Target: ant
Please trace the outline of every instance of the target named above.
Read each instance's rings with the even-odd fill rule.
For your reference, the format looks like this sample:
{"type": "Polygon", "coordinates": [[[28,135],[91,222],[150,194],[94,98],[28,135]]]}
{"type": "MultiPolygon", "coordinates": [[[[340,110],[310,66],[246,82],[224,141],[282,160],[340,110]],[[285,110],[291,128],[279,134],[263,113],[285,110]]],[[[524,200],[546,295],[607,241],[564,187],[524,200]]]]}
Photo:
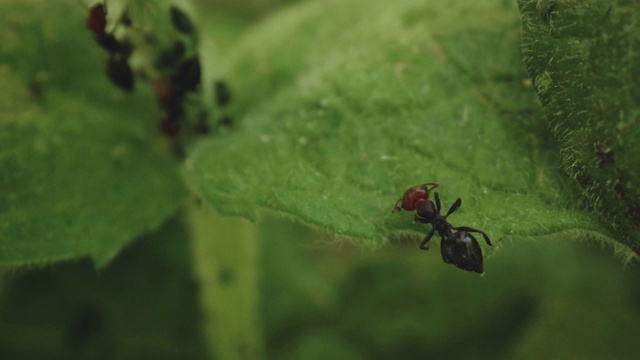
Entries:
{"type": "MultiPolygon", "coordinates": [[[[415,221],[426,224],[432,224],[432,231],[424,238],[420,245],[420,249],[424,250],[428,250],[427,244],[430,240],[436,230],[441,237],[441,254],[444,262],[455,266],[461,269],[479,274],[483,274],[483,261],[482,252],[478,242],[471,233],[481,233],[488,245],[492,246],[490,239],[484,231],[466,226],[460,227],[453,227],[446,218],[461,207],[461,199],[459,198],[453,203],[444,217],[440,215],[441,209],[441,202],[438,192],[435,192],[435,202],[426,200],[418,201],[416,210],[415,221]],[[458,230],[453,233],[452,230],[458,230]]],[[[404,194],[406,195],[413,188],[411,188],[404,194]]]]}
{"type": "Polygon", "coordinates": [[[420,203],[425,202],[428,200],[431,189],[432,190],[440,185],[437,183],[425,183],[425,184],[413,186],[406,190],[402,198],[397,201],[392,211],[394,213],[400,208],[406,211],[413,211],[417,209],[420,203]]]}

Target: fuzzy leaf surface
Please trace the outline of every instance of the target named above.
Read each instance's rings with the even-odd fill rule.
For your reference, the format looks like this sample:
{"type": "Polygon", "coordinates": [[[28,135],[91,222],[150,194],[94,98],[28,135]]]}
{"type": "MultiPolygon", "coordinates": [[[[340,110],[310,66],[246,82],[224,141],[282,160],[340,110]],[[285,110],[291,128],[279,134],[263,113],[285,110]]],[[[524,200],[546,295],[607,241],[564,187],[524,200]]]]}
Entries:
{"type": "Polygon", "coordinates": [[[247,33],[227,57],[228,78],[236,93],[231,110],[237,120],[236,130],[193,147],[183,172],[191,187],[221,212],[254,218],[258,208],[274,209],[339,236],[361,239],[380,245],[389,235],[425,234],[431,227],[412,223],[411,213],[391,214],[392,206],[409,186],[437,181],[445,210],[460,196],[463,200],[461,209],[449,218],[454,225],[482,228],[495,240],[501,237],[531,236],[567,231],[568,236],[610,239],[611,231],[593,215],[584,211],[576,188],[559,170],[560,158],[520,58],[520,21],[515,4],[508,2],[467,2],[460,4],[443,1],[425,2],[405,0],[395,2],[350,0],[309,3],[287,9],[247,33]]]}
{"type": "Polygon", "coordinates": [[[107,56],[95,43],[85,25],[86,10],[73,1],[34,4],[15,1],[0,4],[0,45],[0,136],[0,264],[10,265],[33,264],[90,255],[99,267],[106,264],[121,248],[140,234],[153,229],[178,208],[185,193],[175,162],[169,152],[163,149],[156,134],[154,103],[148,90],[138,89],[139,95],[125,95],[108,82],[103,69],[107,56]]]}
{"type": "Polygon", "coordinates": [[[637,50],[640,43],[640,3],[628,0],[593,0],[585,1],[569,0],[565,1],[519,1],[523,24],[523,50],[524,60],[555,137],[560,145],[564,169],[580,187],[591,208],[616,231],[616,238],[637,252],[640,250],[640,141],[640,85],[637,80],[640,75],[640,54],[637,50]]]}

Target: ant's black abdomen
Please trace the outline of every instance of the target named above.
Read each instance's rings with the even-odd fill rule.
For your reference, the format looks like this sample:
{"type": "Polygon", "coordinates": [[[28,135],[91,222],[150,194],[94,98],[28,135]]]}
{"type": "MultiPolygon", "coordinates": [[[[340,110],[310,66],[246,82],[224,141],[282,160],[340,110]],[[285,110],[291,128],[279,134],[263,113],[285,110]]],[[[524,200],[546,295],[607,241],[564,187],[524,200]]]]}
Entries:
{"type": "Polygon", "coordinates": [[[461,269],[479,274],[483,274],[483,258],[481,249],[478,242],[473,235],[465,231],[459,231],[450,237],[443,238],[441,244],[441,254],[444,262],[451,264],[461,269]]]}

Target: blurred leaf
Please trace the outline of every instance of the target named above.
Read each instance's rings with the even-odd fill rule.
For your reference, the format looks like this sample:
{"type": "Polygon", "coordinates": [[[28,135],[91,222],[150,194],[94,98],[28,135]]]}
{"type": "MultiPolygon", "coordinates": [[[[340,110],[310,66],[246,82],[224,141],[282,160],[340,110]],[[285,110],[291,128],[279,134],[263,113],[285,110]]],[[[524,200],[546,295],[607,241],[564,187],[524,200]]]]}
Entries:
{"type": "Polygon", "coordinates": [[[264,242],[265,312],[281,314],[286,321],[273,321],[265,323],[269,340],[268,353],[271,358],[312,358],[319,347],[325,346],[324,357],[382,359],[470,358],[477,359],[536,359],[543,353],[546,358],[557,359],[576,357],[583,359],[632,358],[637,346],[633,336],[640,330],[639,294],[640,274],[636,268],[627,268],[600,248],[588,249],[583,244],[566,241],[563,233],[542,237],[536,242],[502,241],[498,248],[506,256],[492,256],[487,276],[481,278],[449,266],[442,266],[439,251],[419,251],[414,244],[397,245],[380,251],[363,251],[343,243],[325,244],[321,247],[301,246],[301,240],[317,239],[319,235],[301,231],[295,237],[279,223],[265,240],[274,239],[280,232],[280,241],[264,242]],[[302,301],[301,294],[324,294],[326,286],[316,286],[303,293],[295,278],[315,278],[314,284],[325,282],[336,296],[327,307],[302,301]],[[284,256],[293,253],[305,265],[291,266],[289,280],[272,273],[284,256]],[[300,311],[306,303],[307,312],[300,311]]]}
{"type": "Polygon", "coordinates": [[[5,89],[0,96],[0,170],[3,175],[0,181],[0,264],[14,265],[40,263],[91,255],[98,266],[103,266],[125,245],[141,233],[154,229],[180,206],[185,192],[171,154],[157,143],[154,104],[149,90],[137,89],[139,95],[125,96],[108,82],[102,68],[107,56],[93,40],[84,23],[85,10],[74,1],[58,2],[11,2],[0,3],[0,19],[3,29],[0,33],[0,88],[5,89]]]}
{"type": "Polygon", "coordinates": [[[193,275],[184,222],[179,217],[170,220],[154,234],[146,236],[123,251],[110,265],[98,274],[90,262],[85,260],[74,263],[63,262],[47,268],[19,272],[3,278],[5,284],[0,301],[0,349],[4,359],[202,359],[207,358],[206,348],[201,333],[201,318],[197,296],[197,286],[193,275]]]}
{"type": "Polygon", "coordinates": [[[560,144],[564,169],[581,187],[595,213],[602,217],[616,231],[617,239],[636,251],[640,251],[640,144],[640,85],[637,80],[640,75],[640,53],[636,50],[640,42],[640,3],[629,0],[578,0],[556,1],[547,0],[529,1],[520,0],[519,4],[522,15],[524,40],[523,53],[526,65],[551,126],[554,135],[560,144]]]}
{"type": "Polygon", "coordinates": [[[367,350],[367,359],[385,359],[395,356],[410,359],[438,358],[513,359],[533,359],[541,357],[559,359],[575,357],[583,359],[628,358],[637,352],[634,336],[640,329],[640,315],[637,304],[627,290],[637,288],[640,278],[636,269],[622,269],[620,262],[599,249],[588,250],[581,244],[563,241],[563,234],[555,234],[537,242],[502,244],[502,250],[509,256],[496,256],[490,264],[487,277],[480,279],[454,268],[440,266],[439,253],[402,249],[378,253],[354,264],[354,272],[343,284],[342,334],[359,348],[367,350]]]}
{"type": "Polygon", "coordinates": [[[250,31],[234,49],[229,60],[229,77],[236,93],[232,107],[240,121],[237,131],[194,147],[183,173],[194,189],[221,212],[255,218],[256,208],[263,207],[282,212],[338,235],[381,243],[390,233],[409,230],[424,234],[425,227],[412,223],[410,214],[390,214],[394,203],[409,186],[427,182],[439,182],[445,208],[459,196],[464,200],[461,210],[450,218],[454,224],[484,228],[494,239],[509,235],[543,235],[573,228],[572,237],[605,238],[611,234],[592,214],[583,211],[576,188],[556,170],[561,160],[520,60],[520,23],[515,5],[510,2],[467,2],[461,4],[442,1],[425,3],[408,0],[398,2],[353,0],[303,4],[282,12],[250,31]]]}
{"type": "MultiPolygon", "coordinates": [[[[304,226],[265,212],[258,223],[261,245],[260,267],[261,275],[261,290],[262,302],[261,313],[265,329],[266,347],[269,351],[277,353],[283,349],[290,350],[290,345],[300,337],[305,337],[310,347],[314,347],[324,344],[341,348],[340,344],[333,344],[335,339],[328,339],[322,334],[304,334],[311,325],[335,320],[335,315],[330,313],[336,310],[338,298],[335,285],[322,278],[309,255],[308,243],[321,241],[319,234],[304,226]]],[[[301,345],[294,353],[307,351],[307,345],[301,345]]],[[[333,268],[331,260],[327,259],[322,265],[333,268]]],[[[299,354],[291,358],[310,358],[299,354]]],[[[276,358],[283,358],[283,353],[277,356],[271,355],[276,358]]],[[[337,261],[341,262],[345,260],[338,257],[337,261]]]]}
{"type": "Polygon", "coordinates": [[[212,45],[217,49],[227,48],[233,44],[244,29],[257,21],[261,20],[276,11],[284,7],[303,0],[189,0],[197,10],[197,15],[207,21],[202,21],[200,25],[203,33],[215,39],[212,45]]]}

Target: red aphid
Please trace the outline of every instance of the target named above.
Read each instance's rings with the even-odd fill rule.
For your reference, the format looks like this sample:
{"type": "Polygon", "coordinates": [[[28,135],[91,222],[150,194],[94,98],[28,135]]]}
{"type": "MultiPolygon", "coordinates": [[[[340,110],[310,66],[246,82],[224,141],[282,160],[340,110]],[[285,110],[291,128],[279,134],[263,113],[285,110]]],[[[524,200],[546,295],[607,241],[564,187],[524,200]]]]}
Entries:
{"type": "Polygon", "coordinates": [[[162,133],[164,135],[171,138],[175,137],[180,132],[181,128],[180,119],[167,116],[161,120],[160,125],[160,130],[162,133]]]}
{"type": "Polygon", "coordinates": [[[106,22],[106,10],[103,4],[100,3],[95,5],[89,9],[89,13],[86,22],[86,26],[97,36],[101,36],[105,34],[106,22]]]}
{"type": "Polygon", "coordinates": [[[427,183],[419,185],[413,186],[408,189],[404,192],[403,197],[397,201],[392,211],[394,213],[400,208],[407,211],[412,211],[416,210],[419,204],[428,200],[431,189],[432,190],[440,185],[437,183],[427,183]]]}
{"type": "Polygon", "coordinates": [[[93,34],[96,41],[102,48],[112,54],[118,53],[128,57],[131,51],[130,46],[125,43],[121,43],[111,34],[105,32],[107,20],[106,17],[106,7],[101,3],[99,3],[90,8],[86,21],[86,25],[93,34]]]}
{"type": "Polygon", "coordinates": [[[153,87],[157,102],[162,105],[170,102],[174,102],[177,98],[177,94],[173,88],[170,81],[164,78],[159,78],[154,82],[153,87]]]}
{"type": "Polygon", "coordinates": [[[159,78],[154,83],[154,92],[159,106],[171,117],[176,118],[181,116],[184,112],[183,102],[184,98],[184,94],[177,90],[170,80],[165,78],[159,78]]]}

